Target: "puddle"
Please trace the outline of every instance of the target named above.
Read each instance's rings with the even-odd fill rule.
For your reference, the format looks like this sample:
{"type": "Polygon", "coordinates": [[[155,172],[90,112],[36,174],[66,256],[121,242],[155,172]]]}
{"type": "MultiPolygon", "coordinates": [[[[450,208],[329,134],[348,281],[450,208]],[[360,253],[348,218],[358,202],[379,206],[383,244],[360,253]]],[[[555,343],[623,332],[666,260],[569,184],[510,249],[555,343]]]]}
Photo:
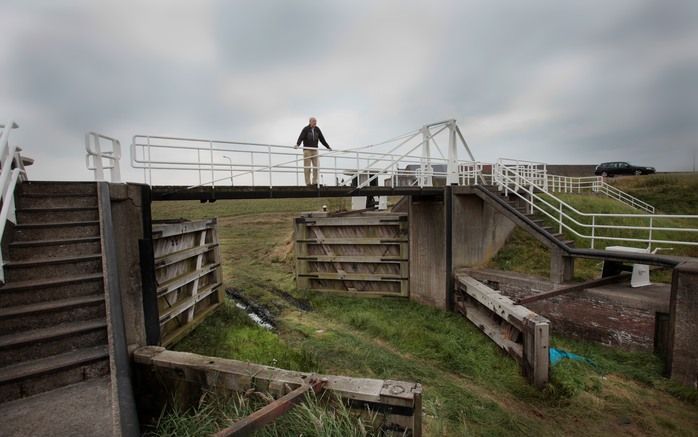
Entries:
{"type": "Polygon", "coordinates": [[[246,312],[249,318],[255,322],[259,326],[265,329],[272,330],[276,330],[276,324],[273,316],[268,309],[251,301],[241,293],[241,291],[231,287],[226,289],[227,296],[234,301],[236,306],[246,312]]]}
{"type": "Polygon", "coordinates": [[[245,311],[249,318],[253,320],[257,325],[263,328],[270,330],[274,330],[274,326],[271,324],[263,320],[260,316],[247,306],[239,302],[235,302],[236,307],[241,309],[245,311]]]}

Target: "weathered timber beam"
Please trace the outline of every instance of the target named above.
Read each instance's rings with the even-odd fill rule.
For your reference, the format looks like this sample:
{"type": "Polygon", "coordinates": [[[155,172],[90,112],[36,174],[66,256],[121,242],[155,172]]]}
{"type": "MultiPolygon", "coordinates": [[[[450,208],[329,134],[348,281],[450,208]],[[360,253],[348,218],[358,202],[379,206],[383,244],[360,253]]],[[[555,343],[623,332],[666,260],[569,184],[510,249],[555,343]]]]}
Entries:
{"type": "MultiPolygon", "coordinates": [[[[263,392],[279,397],[304,384],[313,377],[328,379],[325,388],[358,411],[365,411],[367,407],[372,411],[381,411],[385,413],[385,425],[411,431],[413,436],[421,436],[421,400],[422,388],[419,383],[329,375],[322,375],[286,370],[252,363],[182,352],[170,351],[158,346],[143,346],[133,352],[135,367],[139,374],[148,375],[142,379],[149,384],[157,384],[160,390],[172,390],[181,381],[203,389],[225,390],[235,392],[244,392],[250,389],[263,392]]],[[[140,388],[148,393],[156,391],[152,386],[140,388]]],[[[164,398],[160,400],[166,402],[171,398],[164,398]]]]}
{"type": "Polygon", "coordinates": [[[458,292],[456,306],[465,316],[493,341],[521,364],[523,373],[531,383],[538,387],[542,387],[548,382],[549,374],[549,334],[550,322],[545,318],[514,302],[506,296],[465,274],[456,274],[456,288],[458,292]]]}
{"type": "Polygon", "coordinates": [[[239,420],[229,427],[214,434],[215,437],[241,437],[250,435],[255,431],[260,429],[272,422],[290,410],[297,404],[303,401],[307,393],[311,391],[318,393],[326,385],[327,379],[322,380],[312,380],[289,393],[247,416],[239,420]]]}
{"type": "Polygon", "coordinates": [[[540,293],[522,298],[514,302],[518,305],[522,305],[550,298],[556,296],[568,293],[582,290],[598,286],[616,283],[630,278],[630,273],[623,273],[615,275],[592,280],[577,284],[568,285],[546,292],[540,293]]]}
{"type": "Polygon", "coordinates": [[[169,223],[153,223],[152,230],[153,239],[156,240],[172,236],[198,232],[207,229],[211,229],[216,226],[217,219],[208,219],[191,222],[169,223]]]}

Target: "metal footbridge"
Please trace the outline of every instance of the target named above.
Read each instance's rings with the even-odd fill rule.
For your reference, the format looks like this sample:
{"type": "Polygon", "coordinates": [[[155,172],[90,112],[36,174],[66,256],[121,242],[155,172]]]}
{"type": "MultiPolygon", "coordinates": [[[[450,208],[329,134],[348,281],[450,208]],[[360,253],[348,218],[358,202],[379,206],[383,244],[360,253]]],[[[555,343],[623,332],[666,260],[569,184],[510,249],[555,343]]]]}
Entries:
{"type": "MultiPolygon", "coordinates": [[[[587,244],[592,249],[613,243],[639,247],[651,251],[660,246],[698,246],[698,215],[675,215],[657,214],[653,206],[606,183],[602,177],[573,178],[549,174],[545,163],[501,158],[494,163],[476,161],[455,119],[422,125],[420,128],[381,142],[360,146],[343,147],[331,151],[319,150],[318,184],[309,186],[304,183],[305,162],[302,154],[291,145],[284,145],[138,134],[133,136],[129,149],[131,167],[142,173],[142,181],[151,187],[152,200],[192,200],[211,201],[226,199],[371,196],[443,196],[446,187],[494,186],[500,193],[516,197],[530,215],[563,233],[587,244]],[[594,193],[612,198],[633,208],[627,213],[618,214],[583,211],[563,199],[570,193],[594,193]]],[[[96,180],[105,180],[108,173],[112,182],[121,182],[121,145],[120,140],[90,131],[85,138],[87,168],[93,171],[96,180]]],[[[3,202],[0,221],[12,220],[14,214],[12,196],[16,184],[26,177],[20,150],[10,142],[10,133],[18,125],[10,121],[2,126],[1,144],[2,174],[0,178],[3,202]]]]}

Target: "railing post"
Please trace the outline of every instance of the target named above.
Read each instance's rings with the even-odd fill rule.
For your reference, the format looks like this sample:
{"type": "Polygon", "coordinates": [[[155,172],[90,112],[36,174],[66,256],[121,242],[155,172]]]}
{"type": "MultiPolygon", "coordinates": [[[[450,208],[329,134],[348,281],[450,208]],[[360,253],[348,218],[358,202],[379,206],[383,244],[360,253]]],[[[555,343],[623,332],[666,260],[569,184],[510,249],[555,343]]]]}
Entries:
{"type": "Polygon", "coordinates": [[[98,136],[87,133],[86,136],[86,145],[89,150],[90,146],[91,140],[94,139],[93,145],[95,154],[93,155],[95,178],[96,181],[104,181],[104,173],[102,160],[101,147],[98,136]]]}
{"type": "MultiPolygon", "coordinates": [[[[202,185],[202,175],[201,162],[201,158],[200,154],[201,150],[197,145],[197,165],[199,180],[199,185],[202,185]]],[[[151,179],[151,185],[152,183],[152,177],[151,179]]],[[[149,155],[149,159],[150,161],[150,157],[149,155]]]]}
{"type": "Polygon", "coordinates": [[[272,167],[271,150],[271,146],[267,146],[268,158],[268,164],[269,182],[269,186],[271,189],[273,185],[272,180],[272,167]]]}
{"type": "Polygon", "coordinates": [[[431,165],[430,142],[430,134],[428,125],[422,128],[423,143],[422,141],[422,161],[421,159],[422,180],[419,187],[428,186],[432,186],[433,182],[431,175],[431,165]],[[429,170],[427,173],[427,167],[429,170]]]}
{"type": "Polygon", "coordinates": [[[211,164],[211,186],[215,188],[215,174],[214,165],[213,152],[213,148],[212,141],[209,141],[210,160],[211,164]]]}
{"type": "Polygon", "coordinates": [[[251,173],[252,185],[254,188],[255,184],[255,173],[256,171],[254,163],[254,152],[250,152],[251,158],[251,173]]]}
{"type": "Polygon", "coordinates": [[[591,248],[594,249],[595,239],[595,215],[592,215],[592,219],[591,236],[591,248]]]}
{"type": "Polygon", "coordinates": [[[562,233],[563,229],[563,224],[562,226],[563,218],[563,205],[561,201],[559,204],[559,233],[562,233]]]}
{"type": "Polygon", "coordinates": [[[648,251],[651,252],[652,248],[652,242],[653,222],[653,217],[649,217],[649,230],[648,247],[648,251]]]}
{"type": "Polygon", "coordinates": [[[456,121],[452,119],[449,123],[449,149],[448,153],[447,176],[447,185],[458,184],[458,173],[457,169],[458,165],[457,161],[456,134],[456,121]]]}

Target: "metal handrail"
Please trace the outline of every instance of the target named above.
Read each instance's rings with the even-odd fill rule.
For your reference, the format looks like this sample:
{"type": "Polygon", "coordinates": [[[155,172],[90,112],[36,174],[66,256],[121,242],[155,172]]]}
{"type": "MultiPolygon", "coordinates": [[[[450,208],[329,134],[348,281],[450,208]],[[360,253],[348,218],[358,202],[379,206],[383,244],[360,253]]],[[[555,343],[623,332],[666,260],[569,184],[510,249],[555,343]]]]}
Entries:
{"type": "MultiPolygon", "coordinates": [[[[18,181],[26,180],[26,174],[20,148],[15,145],[10,145],[9,139],[10,131],[19,127],[15,122],[11,121],[0,126],[3,130],[0,140],[0,200],[2,204],[0,211],[0,242],[2,241],[7,221],[16,222],[15,215],[14,192],[18,181]]],[[[2,257],[2,251],[0,251],[0,282],[5,283],[4,266],[5,263],[2,257]]]]}
{"type": "Polygon", "coordinates": [[[600,193],[638,209],[651,213],[655,212],[654,206],[635,197],[605,182],[601,176],[581,177],[572,177],[557,175],[548,175],[548,188],[550,192],[576,193],[580,193],[584,191],[590,191],[600,193]]]}
{"type": "MultiPolygon", "coordinates": [[[[304,157],[299,155],[292,146],[273,144],[152,135],[134,135],[130,147],[132,168],[144,170],[144,180],[152,182],[152,171],[167,170],[198,171],[199,183],[188,188],[206,185],[214,186],[222,181],[229,181],[233,184],[242,177],[250,177],[252,187],[259,184],[255,177],[261,175],[265,185],[273,187],[275,175],[296,174],[296,184],[300,184],[300,174],[305,170],[304,157]],[[225,172],[224,176],[218,177],[217,172],[225,172]]],[[[461,135],[453,119],[425,126],[419,131],[395,137],[392,142],[401,141],[387,153],[367,150],[375,145],[340,150],[318,151],[322,165],[318,167],[319,183],[326,185],[348,185],[355,180],[358,187],[364,186],[381,177],[388,178],[394,187],[402,182],[397,179],[405,176],[417,178],[417,186],[430,186],[433,177],[445,177],[448,183],[463,183],[460,181],[477,181],[483,166],[478,162],[457,160],[457,135],[461,135]],[[446,129],[451,133],[448,158],[441,150],[433,137],[446,129]],[[423,150],[435,147],[443,158],[434,158],[423,150]],[[332,176],[335,181],[321,181],[322,177],[332,176]],[[405,154],[396,151],[402,147],[410,148],[405,154]],[[420,140],[417,144],[407,144],[416,138],[420,140]],[[443,171],[436,166],[442,166],[447,170],[443,171]],[[423,132],[433,127],[435,131],[423,132]],[[417,137],[420,132],[424,134],[422,138],[417,137]],[[416,153],[422,147],[422,154],[416,153]],[[343,180],[348,175],[348,181],[343,180]]],[[[467,146],[461,141],[466,153],[471,154],[467,146]]]]}
{"type": "Polygon", "coordinates": [[[121,181],[120,169],[121,149],[120,141],[114,138],[94,132],[89,132],[85,134],[86,165],[87,169],[94,171],[94,176],[96,181],[104,181],[104,170],[107,169],[111,170],[111,181],[116,183],[121,181]],[[101,147],[100,140],[111,142],[111,150],[102,152],[101,147]],[[103,160],[106,160],[112,164],[104,165],[103,160]],[[93,166],[90,162],[90,158],[92,158],[93,166]]]}
{"type": "Polygon", "coordinates": [[[698,220],[698,215],[637,214],[589,213],[582,212],[547,191],[546,193],[556,205],[536,193],[536,191],[545,192],[542,187],[518,174],[514,167],[502,165],[495,165],[495,179],[500,188],[507,193],[511,192],[528,204],[531,211],[539,211],[559,225],[559,232],[565,229],[580,238],[590,240],[593,249],[595,240],[638,242],[647,244],[650,250],[653,244],[672,244],[698,246],[698,241],[660,240],[652,237],[653,232],[663,231],[668,232],[698,232],[697,228],[653,227],[654,219],[687,219],[698,220]],[[627,218],[648,219],[648,226],[605,225],[596,223],[596,218],[627,218]],[[597,229],[636,230],[648,231],[648,238],[616,237],[595,234],[597,229]],[[591,224],[581,222],[566,212],[563,207],[576,215],[591,218],[591,224]],[[571,224],[591,230],[591,235],[583,234],[565,222],[566,218],[571,224]],[[555,214],[540,206],[541,204],[550,208],[555,214]]]}

